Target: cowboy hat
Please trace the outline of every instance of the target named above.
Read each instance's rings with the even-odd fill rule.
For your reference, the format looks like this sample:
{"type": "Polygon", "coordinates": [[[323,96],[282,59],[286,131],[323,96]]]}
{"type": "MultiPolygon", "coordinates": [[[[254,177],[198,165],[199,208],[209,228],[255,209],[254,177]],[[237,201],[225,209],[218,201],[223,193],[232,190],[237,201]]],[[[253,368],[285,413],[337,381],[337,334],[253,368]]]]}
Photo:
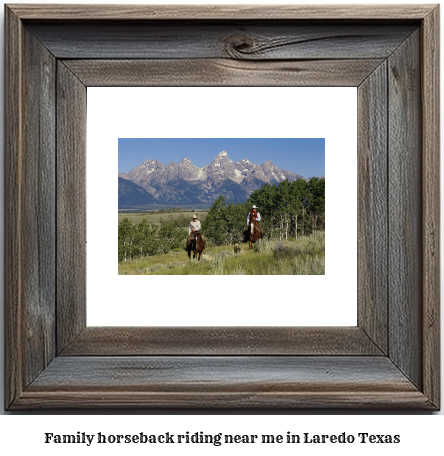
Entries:
{"type": "Polygon", "coordinates": [[[192,219],[196,219],[194,218],[198,219],[197,218],[196,214],[193,214],[192,219]]]}
{"type": "Polygon", "coordinates": [[[254,205],[253,204],[252,209],[257,209],[257,207],[258,206],[254,205]]]}

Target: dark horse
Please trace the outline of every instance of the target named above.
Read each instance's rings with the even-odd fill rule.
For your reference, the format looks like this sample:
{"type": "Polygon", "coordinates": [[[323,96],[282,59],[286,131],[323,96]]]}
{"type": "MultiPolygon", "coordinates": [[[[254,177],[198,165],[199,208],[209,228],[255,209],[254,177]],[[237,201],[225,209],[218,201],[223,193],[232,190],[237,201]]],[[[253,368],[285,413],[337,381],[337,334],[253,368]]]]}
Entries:
{"type": "Polygon", "coordinates": [[[200,261],[201,254],[205,251],[205,248],[206,240],[202,238],[201,232],[197,231],[193,231],[191,234],[191,239],[189,244],[187,247],[188,255],[191,260],[191,252],[193,252],[193,259],[196,258],[196,254],[198,253],[198,260],[200,261]]]}
{"type": "Polygon", "coordinates": [[[245,231],[245,237],[246,242],[248,239],[249,243],[249,250],[252,250],[253,246],[253,244],[257,241],[262,238],[262,235],[257,223],[257,221],[252,221],[250,223],[245,231]]]}

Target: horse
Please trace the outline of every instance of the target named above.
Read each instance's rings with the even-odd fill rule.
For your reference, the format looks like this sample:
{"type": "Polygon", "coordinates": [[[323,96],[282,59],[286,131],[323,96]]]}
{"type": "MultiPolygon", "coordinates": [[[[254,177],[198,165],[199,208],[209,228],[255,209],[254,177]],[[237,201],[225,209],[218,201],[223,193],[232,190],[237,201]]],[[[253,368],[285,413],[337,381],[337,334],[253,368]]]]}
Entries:
{"type": "Polygon", "coordinates": [[[249,223],[247,230],[245,232],[246,236],[246,240],[250,241],[249,242],[249,250],[252,250],[253,246],[253,244],[257,241],[262,238],[262,234],[258,226],[257,227],[257,222],[258,221],[254,220],[249,223]]]}
{"type": "Polygon", "coordinates": [[[206,240],[202,238],[201,232],[197,231],[193,231],[191,234],[191,239],[189,245],[187,246],[188,256],[190,260],[191,258],[191,253],[193,250],[193,259],[195,259],[198,252],[199,256],[198,254],[198,260],[199,262],[201,258],[201,254],[205,251],[205,248],[206,240]]]}

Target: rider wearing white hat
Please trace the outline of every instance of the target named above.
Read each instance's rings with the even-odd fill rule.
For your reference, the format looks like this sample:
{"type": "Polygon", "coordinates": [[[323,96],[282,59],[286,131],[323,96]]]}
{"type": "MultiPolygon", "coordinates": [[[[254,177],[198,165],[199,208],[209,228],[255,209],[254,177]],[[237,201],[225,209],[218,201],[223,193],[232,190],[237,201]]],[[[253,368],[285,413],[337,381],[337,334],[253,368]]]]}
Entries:
{"type": "Polygon", "coordinates": [[[260,221],[261,219],[260,213],[257,210],[257,206],[255,205],[253,205],[250,212],[248,213],[247,220],[247,225],[251,224],[250,223],[250,219],[253,220],[260,221]]]}
{"type": "Polygon", "coordinates": [[[192,221],[190,221],[188,230],[188,234],[191,234],[192,231],[200,231],[201,225],[200,221],[197,219],[197,215],[195,214],[193,214],[192,219],[192,221]]]}
{"type": "MultiPolygon", "coordinates": [[[[191,240],[191,236],[193,232],[197,231],[199,232],[201,228],[201,222],[197,219],[197,215],[195,214],[193,214],[192,219],[189,224],[188,231],[187,246],[187,248],[191,240]]],[[[202,238],[205,239],[205,238],[202,234],[202,238]]]]}
{"type": "MultiPolygon", "coordinates": [[[[250,220],[258,222],[261,220],[261,216],[259,212],[257,210],[257,206],[255,205],[253,205],[250,212],[248,213],[247,220],[247,231],[250,224],[250,220]]],[[[260,223],[257,223],[257,226],[261,232],[262,238],[265,233],[265,232],[259,224],[260,223]]]]}

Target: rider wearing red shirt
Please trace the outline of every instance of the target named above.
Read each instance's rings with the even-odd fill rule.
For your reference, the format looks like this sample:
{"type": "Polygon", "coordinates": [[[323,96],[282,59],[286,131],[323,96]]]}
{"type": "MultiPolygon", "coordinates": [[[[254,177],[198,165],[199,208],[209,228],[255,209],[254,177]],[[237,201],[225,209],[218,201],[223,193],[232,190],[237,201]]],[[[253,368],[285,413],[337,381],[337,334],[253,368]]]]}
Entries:
{"type": "MultiPolygon", "coordinates": [[[[257,211],[257,207],[254,205],[253,204],[252,208],[247,217],[247,230],[249,229],[250,221],[250,220],[253,221],[259,222],[261,219],[260,213],[257,211]]],[[[262,238],[265,233],[261,226],[260,226],[258,222],[257,225],[262,235],[262,238]]]]}

